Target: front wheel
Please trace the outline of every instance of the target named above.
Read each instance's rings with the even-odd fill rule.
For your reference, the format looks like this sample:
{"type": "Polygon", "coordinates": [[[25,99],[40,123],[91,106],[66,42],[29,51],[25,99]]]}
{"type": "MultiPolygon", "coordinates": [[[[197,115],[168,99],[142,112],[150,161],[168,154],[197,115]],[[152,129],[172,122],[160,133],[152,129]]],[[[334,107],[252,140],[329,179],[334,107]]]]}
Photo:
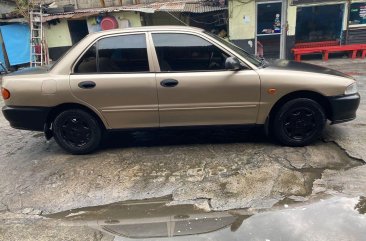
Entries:
{"type": "Polygon", "coordinates": [[[91,152],[95,150],[99,147],[101,141],[102,133],[101,127],[95,117],[83,110],[79,109],[72,109],[61,112],[55,119],[52,126],[53,130],[54,137],[57,143],[64,149],[69,152],[73,154],[86,154],[91,152]]]}
{"type": "Polygon", "coordinates": [[[297,99],[291,100],[281,106],[275,115],[272,126],[274,135],[275,138],[281,143],[288,146],[304,146],[311,143],[321,136],[325,126],[326,120],[326,116],[322,107],[318,103],[313,100],[305,98],[299,98],[297,99]]]}

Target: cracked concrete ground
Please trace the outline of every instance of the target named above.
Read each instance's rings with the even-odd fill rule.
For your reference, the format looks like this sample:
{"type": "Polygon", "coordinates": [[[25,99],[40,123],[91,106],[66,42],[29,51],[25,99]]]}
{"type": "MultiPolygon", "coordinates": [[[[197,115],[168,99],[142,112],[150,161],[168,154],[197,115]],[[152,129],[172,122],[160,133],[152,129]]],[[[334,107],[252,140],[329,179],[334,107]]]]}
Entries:
{"type": "MultiPolygon", "coordinates": [[[[225,210],[237,208],[269,208],[282,200],[305,201],[319,195],[333,195],[366,196],[366,151],[364,147],[366,143],[366,76],[365,61],[359,60],[339,59],[326,63],[314,61],[316,64],[325,65],[352,74],[358,79],[362,100],[357,119],[352,122],[327,127],[323,139],[308,147],[298,148],[280,147],[269,142],[259,130],[249,131],[240,129],[185,131],[159,131],[120,133],[112,133],[102,149],[94,154],[83,156],[72,156],[61,150],[53,140],[46,142],[42,134],[12,129],[0,113],[0,169],[3,173],[0,177],[0,238],[5,237],[4,240],[28,240],[21,236],[17,239],[8,238],[24,227],[30,230],[26,224],[39,214],[46,214],[84,207],[101,205],[134,199],[143,199],[171,195],[174,203],[192,203],[204,201],[208,210],[225,210]]],[[[68,240],[100,240],[98,234],[91,230],[74,230],[70,228],[69,232],[76,237],[68,240]]],[[[56,234],[51,231],[43,236],[32,240],[57,240],[49,237],[56,234]]],[[[29,241],[33,232],[29,231],[29,241]]],[[[35,228],[33,235],[38,236],[35,228]]]]}

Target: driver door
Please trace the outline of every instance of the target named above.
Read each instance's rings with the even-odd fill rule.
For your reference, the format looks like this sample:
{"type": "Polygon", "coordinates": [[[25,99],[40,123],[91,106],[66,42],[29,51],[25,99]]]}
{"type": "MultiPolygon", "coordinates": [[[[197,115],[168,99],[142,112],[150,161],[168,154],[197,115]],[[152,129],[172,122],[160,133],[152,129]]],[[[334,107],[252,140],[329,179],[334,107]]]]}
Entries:
{"type": "Polygon", "coordinates": [[[158,94],[160,127],[176,126],[213,125],[246,124],[252,124],[256,123],[260,97],[260,80],[258,75],[255,71],[248,68],[238,71],[234,71],[225,69],[225,59],[231,55],[206,39],[193,33],[172,33],[163,32],[159,33],[152,33],[152,37],[160,70],[156,75],[158,94]]]}

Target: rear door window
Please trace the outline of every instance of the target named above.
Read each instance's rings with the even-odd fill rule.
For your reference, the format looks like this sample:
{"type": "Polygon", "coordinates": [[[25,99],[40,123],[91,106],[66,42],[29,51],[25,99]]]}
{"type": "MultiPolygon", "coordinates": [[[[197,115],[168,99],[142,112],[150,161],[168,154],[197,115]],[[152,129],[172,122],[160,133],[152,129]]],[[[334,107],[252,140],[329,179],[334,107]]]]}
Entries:
{"type": "Polygon", "coordinates": [[[98,72],[97,67],[97,57],[96,44],[95,44],[89,48],[84,54],[78,62],[75,67],[74,72],[77,73],[96,73],[98,72]]]}
{"type": "Polygon", "coordinates": [[[98,46],[98,58],[99,72],[149,72],[149,64],[148,60],[145,34],[135,34],[133,35],[127,35],[111,37],[106,38],[99,41],[98,46]]]}
{"type": "Polygon", "coordinates": [[[145,34],[133,34],[131,35],[125,35],[108,37],[100,40],[87,50],[75,66],[74,73],[125,73],[146,72],[150,72],[147,50],[145,34]]]}

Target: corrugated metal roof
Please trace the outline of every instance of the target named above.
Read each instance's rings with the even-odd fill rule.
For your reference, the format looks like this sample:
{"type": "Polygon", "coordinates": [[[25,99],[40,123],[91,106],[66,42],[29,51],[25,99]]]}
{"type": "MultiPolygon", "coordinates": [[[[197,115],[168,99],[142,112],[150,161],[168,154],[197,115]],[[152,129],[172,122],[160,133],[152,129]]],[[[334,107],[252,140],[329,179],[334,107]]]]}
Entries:
{"type": "Polygon", "coordinates": [[[52,15],[44,16],[42,20],[44,22],[50,21],[56,19],[76,19],[96,15],[99,13],[93,12],[89,12],[83,13],[83,12],[81,13],[65,13],[54,15],[52,15]]]}
{"type": "Polygon", "coordinates": [[[157,11],[166,12],[181,12],[198,13],[202,13],[218,11],[227,9],[227,7],[223,7],[206,5],[200,1],[191,1],[184,1],[162,2],[158,2],[152,3],[121,6],[108,7],[102,8],[82,9],[78,9],[73,12],[64,13],[48,14],[44,14],[43,21],[49,21],[54,19],[63,18],[79,18],[87,16],[98,15],[96,14],[107,12],[130,11],[142,12],[149,13],[153,13],[157,11]]]}
{"type": "Polygon", "coordinates": [[[152,4],[149,6],[157,11],[163,11],[178,12],[182,12],[184,10],[186,2],[170,2],[168,3],[156,3],[152,4]]]}
{"type": "Polygon", "coordinates": [[[199,13],[203,13],[216,11],[225,10],[227,9],[227,7],[213,6],[205,5],[201,3],[186,3],[184,8],[184,12],[199,13]]]}

